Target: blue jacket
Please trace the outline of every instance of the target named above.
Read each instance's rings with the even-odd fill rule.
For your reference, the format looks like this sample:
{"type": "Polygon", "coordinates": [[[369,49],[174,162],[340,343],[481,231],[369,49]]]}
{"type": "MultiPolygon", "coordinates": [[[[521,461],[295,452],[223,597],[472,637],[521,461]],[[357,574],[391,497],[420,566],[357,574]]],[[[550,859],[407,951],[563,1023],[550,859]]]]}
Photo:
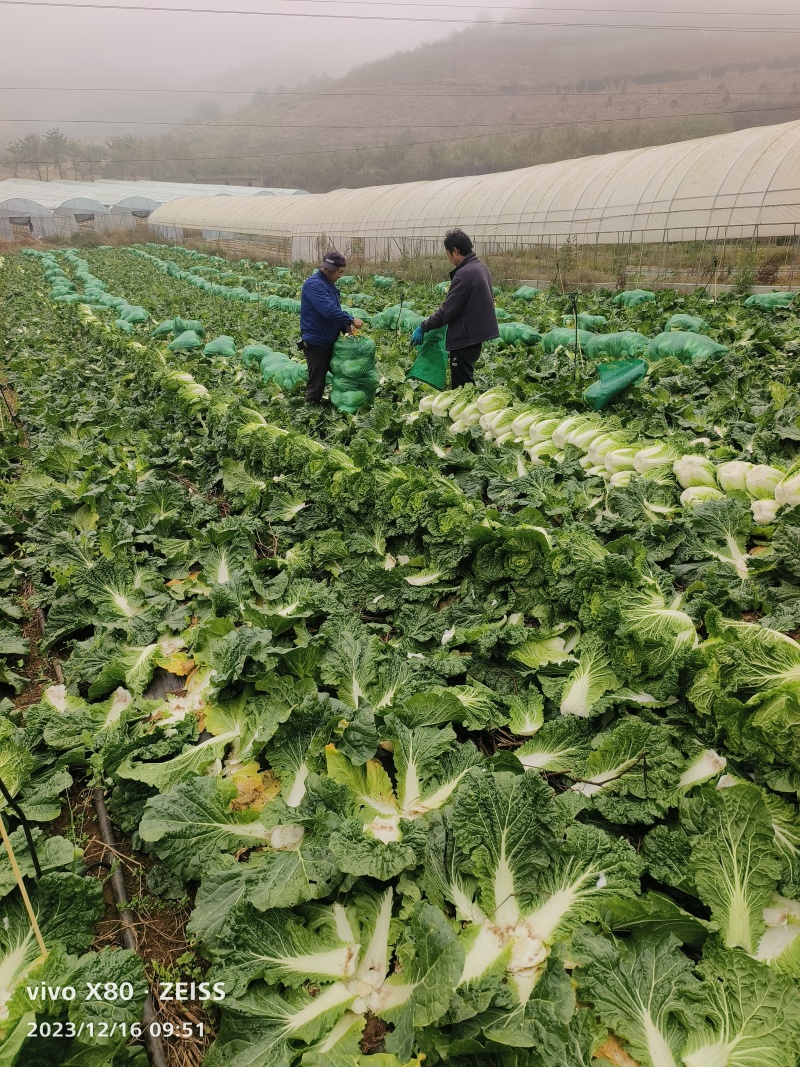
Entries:
{"type": "Polygon", "coordinates": [[[353,318],[342,310],[339,289],[320,271],[311,276],[304,282],[301,293],[300,327],[302,339],[309,345],[320,346],[332,345],[341,333],[345,333],[353,322],[353,318]]]}

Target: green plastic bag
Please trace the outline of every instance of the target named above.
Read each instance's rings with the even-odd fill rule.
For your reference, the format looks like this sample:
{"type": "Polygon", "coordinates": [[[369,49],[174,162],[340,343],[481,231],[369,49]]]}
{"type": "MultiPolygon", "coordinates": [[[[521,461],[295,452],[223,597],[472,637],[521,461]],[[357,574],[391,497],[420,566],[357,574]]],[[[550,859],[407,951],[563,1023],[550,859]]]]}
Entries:
{"type": "Polygon", "coordinates": [[[273,351],[268,346],[260,344],[253,344],[244,347],[240,353],[242,361],[246,366],[250,366],[256,363],[260,364],[263,359],[273,351]]]}
{"type": "Polygon", "coordinates": [[[521,285],[513,294],[513,297],[519,299],[527,301],[531,301],[541,294],[541,290],[537,288],[525,285],[521,285]]]}
{"type": "Polygon", "coordinates": [[[600,363],[597,368],[599,378],[584,391],[583,398],[591,409],[597,411],[606,407],[615,397],[645,376],[648,366],[646,361],[639,359],[626,359],[616,361],[612,363],[600,363]]]}
{"type": "Polygon", "coordinates": [[[635,358],[646,350],[650,342],[649,338],[635,331],[623,331],[607,334],[595,335],[583,346],[584,354],[590,359],[596,359],[609,358],[613,359],[624,358],[635,358]]]}
{"type": "Polygon", "coordinates": [[[169,343],[167,347],[172,351],[187,351],[199,348],[203,343],[201,339],[194,330],[188,330],[181,333],[169,343]]]}
{"type": "Polygon", "coordinates": [[[698,359],[715,358],[723,355],[729,351],[727,347],[702,334],[674,331],[668,331],[657,335],[649,344],[644,354],[647,359],[652,361],[670,357],[675,357],[685,364],[689,364],[698,359]]]}
{"type": "Polygon", "coordinates": [[[422,344],[419,348],[417,357],[405,378],[422,381],[441,391],[445,388],[448,359],[446,348],[446,340],[447,326],[428,331],[424,334],[422,344]]]}
{"type": "Polygon", "coordinates": [[[384,289],[392,288],[396,283],[396,279],[387,276],[373,275],[373,282],[377,288],[384,289]]]}
{"type": "Polygon", "coordinates": [[[700,334],[709,329],[709,325],[701,317],[682,314],[675,314],[664,324],[664,332],[675,331],[691,332],[700,334]]]}
{"type": "Polygon", "coordinates": [[[788,292],[775,292],[766,294],[755,294],[747,298],[744,302],[744,306],[753,306],[768,310],[774,310],[778,308],[783,308],[791,306],[797,298],[799,294],[788,292]]]}
{"type": "Polygon", "coordinates": [[[231,357],[236,355],[236,345],[234,339],[228,335],[222,335],[205,344],[204,351],[204,355],[219,355],[227,357],[231,357]]]}
{"type": "MultiPolygon", "coordinates": [[[[576,330],[560,327],[552,330],[542,336],[541,340],[543,348],[546,353],[553,353],[560,345],[572,351],[575,349],[576,337],[576,330]]],[[[584,349],[588,342],[597,335],[579,329],[577,332],[579,345],[584,349]]]]}
{"type": "Polygon", "coordinates": [[[613,297],[611,303],[619,305],[623,305],[627,307],[635,307],[645,303],[655,301],[656,297],[654,292],[640,289],[622,292],[613,297]]]}
{"type": "Polygon", "coordinates": [[[375,343],[370,338],[348,335],[338,339],[334,346],[330,369],[333,376],[331,391],[331,403],[338,410],[353,414],[366,404],[373,402],[379,378],[375,368],[375,343]],[[351,368],[356,361],[363,369],[361,373],[355,375],[345,374],[345,367],[351,368]]]}
{"type": "MultiPolygon", "coordinates": [[[[606,317],[601,315],[594,315],[586,313],[579,313],[577,317],[577,322],[578,328],[592,332],[606,325],[608,321],[606,317]]],[[[562,318],[562,324],[566,327],[575,329],[575,317],[572,315],[564,315],[562,318]]]]}
{"type": "Polygon", "coordinates": [[[524,323],[516,322],[504,322],[499,324],[499,340],[503,343],[509,345],[514,345],[520,343],[527,345],[535,345],[542,339],[540,333],[530,326],[524,323]]]}

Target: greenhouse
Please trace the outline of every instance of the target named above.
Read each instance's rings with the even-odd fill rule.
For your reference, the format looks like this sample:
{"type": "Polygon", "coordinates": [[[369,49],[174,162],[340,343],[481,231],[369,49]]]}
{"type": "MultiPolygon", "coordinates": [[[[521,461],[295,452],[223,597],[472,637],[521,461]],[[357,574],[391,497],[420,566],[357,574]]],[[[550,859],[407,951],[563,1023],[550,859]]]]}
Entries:
{"type": "MultiPolygon", "coordinates": [[[[78,228],[89,229],[134,228],[138,225],[145,225],[151,213],[160,205],[189,196],[220,197],[266,197],[273,198],[304,195],[304,190],[147,181],[98,180],[94,182],[63,180],[46,181],[13,178],[0,181],[0,201],[7,199],[22,200],[37,206],[21,215],[37,218],[55,217],[54,229],[61,233],[72,233],[78,228]]],[[[6,224],[0,228],[0,236],[10,237],[10,226],[6,224]]],[[[38,236],[42,223],[36,223],[33,230],[38,236]]],[[[220,231],[214,230],[209,235],[218,239],[220,231]]],[[[32,231],[18,226],[19,233],[32,231]]]]}
{"type": "Polygon", "coordinates": [[[21,197],[4,198],[0,192],[0,238],[7,240],[17,237],[35,236],[42,237],[53,234],[55,230],[52,211],[37,201],[21,197]]]}
{"type": "Polygon", "coordinates": [[[168,236],[180,236],[181,231],[217,231],[264,238],[295,259],[313,259],[321,248],[332,244],[372,261],[436,251],[444,231],[457,224],[475,237],[479,251],[564,243],[604,245],[796,237],[800,228],[800,121],[665,145],[564,161],[501,173],[388,186],[340,190],[301,198],[197,197],[165,204],[153,213],[149,223],[168,236]]]}

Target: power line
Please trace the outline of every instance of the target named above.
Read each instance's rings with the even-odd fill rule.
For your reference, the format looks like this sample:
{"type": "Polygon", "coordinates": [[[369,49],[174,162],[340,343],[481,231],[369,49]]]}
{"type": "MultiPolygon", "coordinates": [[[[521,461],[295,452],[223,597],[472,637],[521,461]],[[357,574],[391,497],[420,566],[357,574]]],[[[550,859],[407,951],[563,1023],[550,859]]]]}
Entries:
{"type": "MultiPolygon", "coordinates": [[[[382,130],[393,128],[387,125],[347,124],[335,125],[330,123],[290,125],[273,124],[212,122],[171,122],[164,120],[139,120],[10,118],[2,120],[11,123],[78,124],[186,127],[209,129],[254,129],[295,131],[306,130],[382,130]]],[[[520,127],[541,128],[540,124],[524,121],[481,123],[466,121],[462,124],[443,122],[423,124],[405,122],[395,125],[399,129],[437,129],[456,128],[460,125],[476,128],[520,127]]],[[[687,116],[658,115],[654,116],[625,116],[580,120],[573,122],[559,123],[555,125],[579,125],[594,122],[643,121],[687,116]]],[[[762,108],[751,108],[722,111],[711,111],[697,114],[716,115],[748,114],[799,109],[799,103],[762,108]]]]}
{"type": "MultiPolygon", "coordinates": [[[[234,9],[152,6],[136,4],[82,3],[75,0],[0,0],[0,5],[34,8],[125,11],[248,16],[278,18],[318,19],[340,21],[353,21],[427,23],[462,25],[483,25],[472,19],[446,18],[431,16],[401,16],[349,14],[343,13],[332,14],[290,11],[258,11],[234,9]]],[[[705,31],[731,33],[759,34],[782,33],[795,34],[800,33],[800,27],[746,27],[658,24],[653,25],[620,23],[581,23],[505,20],[500,23],[490,23],[499,26],[524,26],[538,28],[598,29],[648,31],[705,31]]]]}
{"type": "MultiPolygon", "coordinates": [[[[723,115],[750,114],[789,109],[785,108],[768,108],[727,111],[714,111],[668,115],[591,119],[562,122],[552,122],[531,126],[522,131],[491,132],[454,138],[438,138],[429,140],[358,146],[358,152],[379,151],[393,148],[451,144],[502,136],[514,136],[534,130],[627,122],[669,121],[696,117],[707,118],[723,115]]],[[[251,153],[227,154],[220,156],[164,157],[141,157],[118,160],[104,159],[64,159],[64,163],[89,163],[94,164],[121,163],[160,163],[214,161],[237,159],[271,159],[352,153],[353,147],[349,146],[341,149],[325,148],[310,151],[292,152],[276,152],[269,150],[251,153]]],[[[16,165],[30,165],[53,163],[51,159],[16,160],[16,165]]],[[[387,128],[382,127],[361,127],[368,130],[387,128]]]]}
{"type": "MultiPolygon", "coordinates": [[[[463,92],[459,90],[449,93],[407,93],[398,91],[391,87],[376,87],[376,89],[389,88],[384,98],[394,100],[399,97],[426,100],[477,98],[488,99],[565,98],[623,97],[630,99],[653,97],[739,96],[752,97],[796,96],[798,91],[777,89],[769,91],[760,90],[744,91],[729,90],[651,91],[635,91],[631,92],[611,91],[564,92],[554,91],[514,92],[463,92]]],[[[276,97],[307,97],[333,99],[366,98],[372,99],[381,98],[376,92],[318,92],[314,90],[300,91],[191,89],[91,87],[45,87],[41,86],[11,87],[0,86],[0,92],[109,92],[197,94],[207,96],[226,95],[276,97]]]]}

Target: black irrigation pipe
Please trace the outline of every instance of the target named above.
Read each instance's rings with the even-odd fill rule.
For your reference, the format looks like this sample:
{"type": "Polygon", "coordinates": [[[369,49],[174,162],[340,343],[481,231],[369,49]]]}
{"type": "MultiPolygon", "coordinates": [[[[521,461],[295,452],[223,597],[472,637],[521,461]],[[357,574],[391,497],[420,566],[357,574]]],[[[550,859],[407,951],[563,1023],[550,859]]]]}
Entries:
{"type": "Polygon", "coordinates": [[[6,803],[16,815],[22,827],[26,842],[31,858],[34,870],[35,876],[38,881],[42,876],[42,871],[28,820],[16,802],[15,802],[2,779],[0,779],[0,793],[6,803]]]}
{"type": "MultiPolygon", "coordinates": [[[[103,859],[90,867],[101,866],[110,867],[109,879],[122,925],[121,939],[126,949],[138,954],[139,948],[134,916],[130,909],[122,869],[119,864],[110,865],[107,860],[103,859]]],[[[148,993],[144,1006],[142,1022],[143,1026],[142,1039],[147,1051],[151,1067],[169,1067],[159,1031],[153,1027],[157,1017],[153,1005],[152,993],[148,993]]],[[[105,803],[102,786],[92,790],[95,810],[103,844],[115,855],[117,848],[117,843],[105,803]]],[[[59,661],[52,657],[50,661],[59,684],[63,684],[64,676],[59,661]]],[[[35,609],[42,633],[44,633],[45,619],[41,609],[35,609]]]]}

